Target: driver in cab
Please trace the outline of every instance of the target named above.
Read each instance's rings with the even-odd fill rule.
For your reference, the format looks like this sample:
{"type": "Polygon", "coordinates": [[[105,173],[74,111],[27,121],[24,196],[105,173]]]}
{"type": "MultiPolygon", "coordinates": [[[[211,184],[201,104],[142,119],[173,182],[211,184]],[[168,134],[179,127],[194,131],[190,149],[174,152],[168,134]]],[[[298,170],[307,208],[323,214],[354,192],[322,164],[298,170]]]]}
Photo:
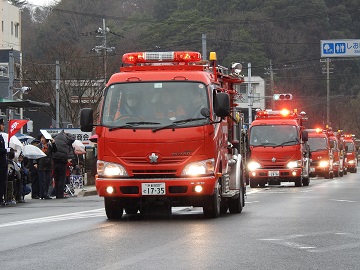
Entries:
{"type": "Polygon", "coordinates": [[[135,116],[139,115],[139,111],[140,97],[137,93],[133,93],[129,92],[131,93],[126,93],[124,97],[123,98],[123,102],[121,102],[119,110],[116,113],[114,119],[115,120],[119,119],[120,117],[129,116],[135,116]]]}

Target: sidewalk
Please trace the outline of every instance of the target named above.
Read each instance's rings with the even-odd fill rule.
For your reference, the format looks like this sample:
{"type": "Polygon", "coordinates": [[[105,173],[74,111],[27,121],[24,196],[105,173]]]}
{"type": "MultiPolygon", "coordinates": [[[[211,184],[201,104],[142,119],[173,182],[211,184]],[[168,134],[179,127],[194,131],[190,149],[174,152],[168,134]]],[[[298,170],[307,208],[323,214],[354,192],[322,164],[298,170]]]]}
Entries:
{"type": "Polygon", "coordinates": [[[81,197],[89,196],[98,195],[96,189],[95,185],[90,185],[92,186],[85,186],[81,189],[75,189],[75,195],[81,197]]]}

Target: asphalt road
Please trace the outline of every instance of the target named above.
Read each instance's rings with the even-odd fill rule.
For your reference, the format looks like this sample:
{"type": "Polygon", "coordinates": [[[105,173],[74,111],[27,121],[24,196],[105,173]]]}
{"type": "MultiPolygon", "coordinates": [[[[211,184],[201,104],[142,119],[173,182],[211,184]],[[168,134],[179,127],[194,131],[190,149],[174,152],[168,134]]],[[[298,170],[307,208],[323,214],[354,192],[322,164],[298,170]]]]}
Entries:
{"type": "Polygon", "coordinates": [[[12,207],[0,207],[0,269],[177,269],[342,269],[360,269],[360,173],[329,180],[312,179],[309,187],[298,188],[291,184],[253,189],[249,188],[244,211],[240,214],[226,214],[217,219],[204,219],[201,208],[174,208],[171,218],[155,216],[125,215],[121,221],[113,222],[106,219],[103,207],[103,200],[97,196],[71,198],[62,200],[31,200],[26,203],[12,207]]]}

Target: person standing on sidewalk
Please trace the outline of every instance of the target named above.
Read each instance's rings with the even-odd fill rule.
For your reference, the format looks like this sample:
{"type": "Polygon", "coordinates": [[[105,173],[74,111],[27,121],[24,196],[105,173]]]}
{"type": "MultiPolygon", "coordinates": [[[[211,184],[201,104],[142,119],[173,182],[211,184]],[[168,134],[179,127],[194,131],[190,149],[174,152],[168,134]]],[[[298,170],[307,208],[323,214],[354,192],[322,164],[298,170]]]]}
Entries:
{"type": "MultiPolygon", "coordinates": [[[[7,171],[8,165],[7,158],[7,154],[10,150],[6,145],[4,138],[0,134],[0,205],[5,205],[6,184],[7,180],[7,175],[8,169],[7,171]]],[[[3,118],[1,118],[0,121],[0,132],[4,132],[5,130],[5,124],[3,118]]]]}
{"type": "Polygon", "coordinates": [[[54,140],[53,139],[49,140],[45,139],[44,135],[40,133],[38,137],[39,137],[40,143],[38,146],[46,155],[45,157],[39,158],[37,164],[37,168],[39,176],[39,185],[40,189],[39,191],[41,200],[42,199],[51,199],[51,198],[48,194],[49,187],[51,182],[52,176],[53,165],[52,160],[53,155],[58,151],[57,146],[54,140]]]}
{"type": "Polygon", "coordinates": [[[66,168],[68,160],[73,158],[73,151],[72,144],[76,139],[71,135],[66,133],[63,129],[61,132],[54,137],[58,150],[53,156],[54,168],[54,174],[55,188],[56,198],[59,199],[65,198],[64,196],[64,192],[66,180],[66,168]]]}

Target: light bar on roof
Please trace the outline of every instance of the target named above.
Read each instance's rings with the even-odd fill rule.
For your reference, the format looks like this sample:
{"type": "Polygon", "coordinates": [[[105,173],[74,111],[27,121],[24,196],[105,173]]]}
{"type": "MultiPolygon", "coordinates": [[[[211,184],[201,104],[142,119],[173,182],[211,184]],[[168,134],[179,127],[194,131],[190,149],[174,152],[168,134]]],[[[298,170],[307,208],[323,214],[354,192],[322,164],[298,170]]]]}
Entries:
{"type": "Polygon", "coordinates": [[[192,62],[196,62],[201,60],[201,55],[199,52],[183,51],[179,51],[177,52],[139,52],[127,53],[123,55],[122,60],[123,63],[130,64],[134,65],[140,63],[146,63],[167,62],[185,62],[187,63],[192,62]]]}

